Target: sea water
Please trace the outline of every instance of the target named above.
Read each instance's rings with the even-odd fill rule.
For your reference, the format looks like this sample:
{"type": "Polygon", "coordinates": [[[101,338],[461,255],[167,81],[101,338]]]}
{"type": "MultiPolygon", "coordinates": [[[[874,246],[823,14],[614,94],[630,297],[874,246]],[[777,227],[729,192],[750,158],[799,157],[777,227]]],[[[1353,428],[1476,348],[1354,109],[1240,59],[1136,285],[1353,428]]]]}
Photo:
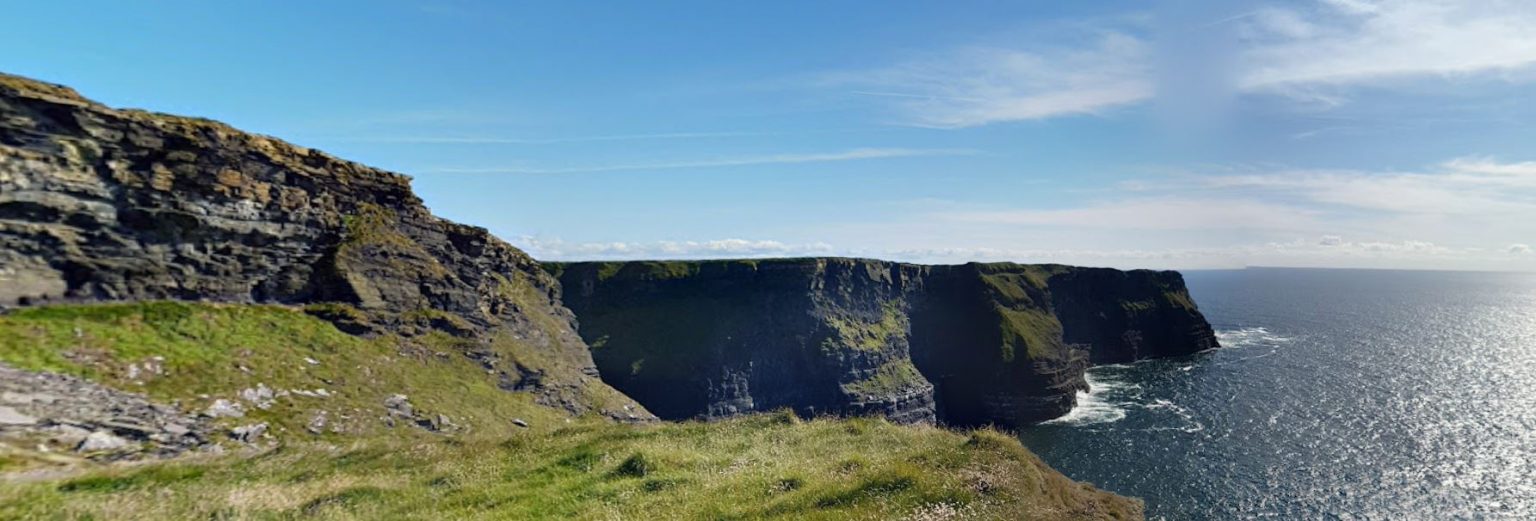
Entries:
{"type": "Polygon", "coordinates": [[[1217,331],[1223,348],[1187,357],[1099,367],[1089,371],[1090,392],[1079,395],[1079,406],[1067,416],[1021,432],[1024,442],[1066,475],[1117,493],[1144,498],[1150,519],[1536,519],[1536,274],[1338,270],[1250,269],[1185,273],[1192,294],[1217,331]]]}

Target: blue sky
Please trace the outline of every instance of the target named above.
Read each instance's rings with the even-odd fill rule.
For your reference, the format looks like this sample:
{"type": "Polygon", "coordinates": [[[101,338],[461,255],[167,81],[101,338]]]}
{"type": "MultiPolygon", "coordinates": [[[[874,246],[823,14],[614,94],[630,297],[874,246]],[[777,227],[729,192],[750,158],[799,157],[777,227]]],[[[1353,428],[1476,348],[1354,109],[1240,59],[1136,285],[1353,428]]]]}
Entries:
{"type": "Polygon", "coordinates": [[[0,70],[66,84],[106,104],[204,116],[405,174],[435,213],[484,227],[544,259],[852,255],[929,262],[1005,260],[1155,268],[1201,268],[1255,265],[1536,270],[1536,4],[1514,0],[1355,0],[1127,2],[986,1],[968,2],[523,2],[402,0],[363,2],[29,2],[7,7],[8,24],[0,70]]]}

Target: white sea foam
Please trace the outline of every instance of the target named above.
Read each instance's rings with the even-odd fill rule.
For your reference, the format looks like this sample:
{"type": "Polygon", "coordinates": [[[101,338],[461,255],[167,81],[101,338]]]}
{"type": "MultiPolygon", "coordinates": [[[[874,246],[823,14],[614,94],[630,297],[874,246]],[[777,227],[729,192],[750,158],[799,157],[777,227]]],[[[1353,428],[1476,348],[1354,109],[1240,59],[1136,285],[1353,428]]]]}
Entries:
{"type": "Polygon", "coordinates": [[[1080,391],[1076,394],[1077,403],[1075,407],[1065,415],[1045,422],[1047,424],[1077,426],[1110,423],[1124,419],[1128,402],[1122,400],[1127,393],[1134,393],[1140,390],[1139,385],[1124,382],[1101,376],[1095,376],[1094,371],[1090,371],[1084,375],[1090,390],[1086,392],[1080,391]]]}
{"type": "Polygon", "coordinates": [[[1217,339],[1223,348],[1236,349],[1258,345],[1272,345],[1290,342],[1292,338],[1273,333],[1264,327],[1247,327],[1230,330],[1221,330],[1215,332],[1217,339]]]}

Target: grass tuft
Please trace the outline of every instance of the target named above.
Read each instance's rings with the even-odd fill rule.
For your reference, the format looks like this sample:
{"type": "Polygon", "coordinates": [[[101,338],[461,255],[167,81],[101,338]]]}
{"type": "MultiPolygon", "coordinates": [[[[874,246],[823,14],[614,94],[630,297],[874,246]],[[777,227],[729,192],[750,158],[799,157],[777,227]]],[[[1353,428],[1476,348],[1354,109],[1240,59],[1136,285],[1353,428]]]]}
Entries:
{"type": "Polygon", "coordinates": [[[646,456],[642,453],[635,453],[625,460],[614,470],[613,475],[619,477],[644,477],[657,471],[658,467],[656,462],[646,456]]]}

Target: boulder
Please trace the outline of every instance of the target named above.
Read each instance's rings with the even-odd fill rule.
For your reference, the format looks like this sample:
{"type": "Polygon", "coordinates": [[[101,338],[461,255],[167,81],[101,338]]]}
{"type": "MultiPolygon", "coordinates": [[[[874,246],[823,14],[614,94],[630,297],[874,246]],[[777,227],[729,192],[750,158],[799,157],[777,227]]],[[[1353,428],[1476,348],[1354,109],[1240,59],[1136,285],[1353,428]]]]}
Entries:
{"type": "Polygon", "coordinates": [[[133,447],[137,445],[128,440],[117,436],[107,431],[96,431],[89,434],[76,448],[77,451],[84,453],[116,451],[133,447]]]}

